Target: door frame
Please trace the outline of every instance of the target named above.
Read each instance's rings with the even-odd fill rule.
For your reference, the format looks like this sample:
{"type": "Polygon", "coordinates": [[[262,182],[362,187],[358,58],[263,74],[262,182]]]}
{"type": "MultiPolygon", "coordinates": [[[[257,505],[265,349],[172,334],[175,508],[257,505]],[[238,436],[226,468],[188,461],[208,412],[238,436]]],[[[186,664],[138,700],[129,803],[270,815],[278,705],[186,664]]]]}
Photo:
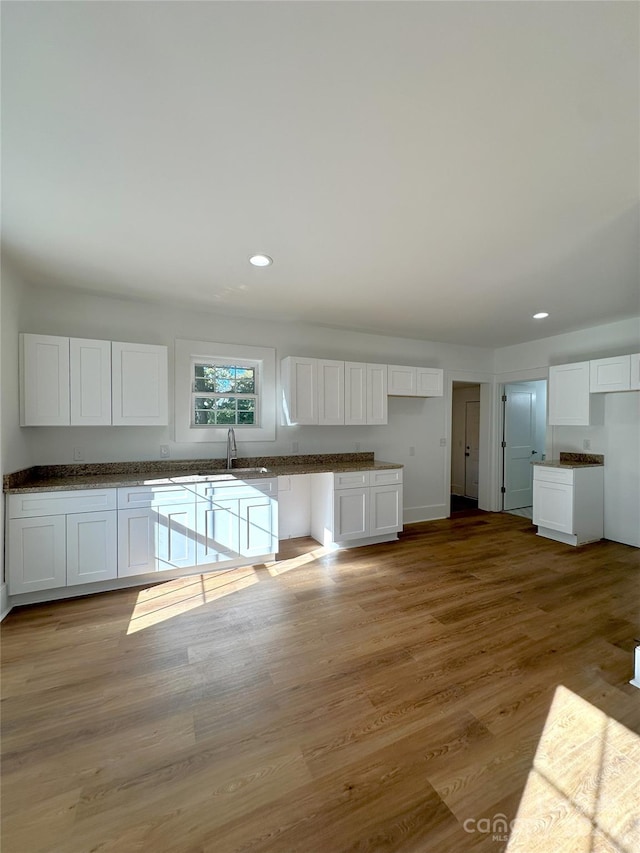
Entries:
{"type": "Polygon", "coordinates": [[[480,373],[458,370],[450,370],[445,372],[445,431],[442,439],[445,443],[444,466],[444,480],[446,500],[445,517],[450,517],[452,419],[453,396],[453,382],[466,382],[480,385],[480,415],[478,508],[489,511],[499,511],[499,506],[496,500],[496,484],[495,479],[497,442],[495,437],[496,433],[496,388],[494,375],[490,373],[480,373]]]}

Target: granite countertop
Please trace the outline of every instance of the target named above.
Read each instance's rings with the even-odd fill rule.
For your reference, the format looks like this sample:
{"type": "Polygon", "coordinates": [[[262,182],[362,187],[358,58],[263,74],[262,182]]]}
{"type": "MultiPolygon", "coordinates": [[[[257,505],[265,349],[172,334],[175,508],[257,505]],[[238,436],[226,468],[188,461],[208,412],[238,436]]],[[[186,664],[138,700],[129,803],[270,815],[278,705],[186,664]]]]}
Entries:
{"type": "Polygon", "coordinates": [[[534,466],[572,469],[590,467],[600,467],[604,465],[604,455],[568,452],[560,452],[559,460],[547,460],[539,462],[532,462],[534,466]]]}
{"type": "Polygon", "coordinates": [[[403,468],[402,464],[375,460],[373,453],[329,454],[239,458],[234,461],[234,471],[225,470],[225,459],[182,460],[42,466],[36,466],[3,476],[3,488],[6,493],[18,493],[125,487],[147,485],[167,485],[178,483],[261,479],[285,475],[403,468]]]}

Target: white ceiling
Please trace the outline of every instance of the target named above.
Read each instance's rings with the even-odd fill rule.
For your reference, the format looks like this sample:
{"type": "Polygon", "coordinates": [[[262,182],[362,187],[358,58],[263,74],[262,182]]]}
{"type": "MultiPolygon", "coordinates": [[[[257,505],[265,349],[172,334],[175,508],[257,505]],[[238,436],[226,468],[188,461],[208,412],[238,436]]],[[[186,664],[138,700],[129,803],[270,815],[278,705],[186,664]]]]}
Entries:
{"type": "Polygon", "coordinates": [[[5,251],[34,281],[208,306],[221,313],[284,319],[426,339],[495,347],[585,327],[639,313],[639,4],[623,2],[6,2],[2,2],[3,224],[5,251]],[[256,250],[273,255],[273,267],[254,270],[246,260],[256,250]],[[530,319],[540,309],[552,313],[545,322],[530,319]]]}

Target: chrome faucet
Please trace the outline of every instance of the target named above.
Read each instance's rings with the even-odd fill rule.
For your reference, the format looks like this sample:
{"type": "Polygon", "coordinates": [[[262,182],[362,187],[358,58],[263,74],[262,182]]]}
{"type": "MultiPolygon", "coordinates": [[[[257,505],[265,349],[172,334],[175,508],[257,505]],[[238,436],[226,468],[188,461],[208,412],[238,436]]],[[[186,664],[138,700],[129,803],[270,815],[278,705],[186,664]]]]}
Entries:
{"type": "Polygon", "coordinates": [[[232,469],[232,460],[237,458],[237,448],[234,428],[229,428],[227,436],[227,452],[226,465],[227,469],[232,469]]]}

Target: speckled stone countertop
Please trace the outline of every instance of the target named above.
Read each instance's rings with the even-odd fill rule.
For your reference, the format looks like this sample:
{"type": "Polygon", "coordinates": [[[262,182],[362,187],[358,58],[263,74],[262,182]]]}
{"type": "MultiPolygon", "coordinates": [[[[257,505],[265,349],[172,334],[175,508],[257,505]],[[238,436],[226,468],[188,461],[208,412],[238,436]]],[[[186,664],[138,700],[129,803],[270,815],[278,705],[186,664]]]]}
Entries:
{"type": "Polygon", "coordinates": [[[537,466],[546,467],[567,468],[569,469],[591,467],[600,467],[604,465],[604,455],[568,452],[560,452],[558,460],[546,460],[542,462],[533,462],[532,464],[537,466]]]}
{"type": "Polygon", "coordinates": [[[225,469],[226,459],[179,460],[118,463],[103,463],[70,465],[36,466],[6,475],[3,479],[3,490],[8,493],[125,487],[141,485],[156,485],[217,480],[256,479],[287,475],[400,468],[401,464],[375,460],[372,452],[359,453],[258,457],[246,457],[234,459],[233,472],[225,469]]]}

